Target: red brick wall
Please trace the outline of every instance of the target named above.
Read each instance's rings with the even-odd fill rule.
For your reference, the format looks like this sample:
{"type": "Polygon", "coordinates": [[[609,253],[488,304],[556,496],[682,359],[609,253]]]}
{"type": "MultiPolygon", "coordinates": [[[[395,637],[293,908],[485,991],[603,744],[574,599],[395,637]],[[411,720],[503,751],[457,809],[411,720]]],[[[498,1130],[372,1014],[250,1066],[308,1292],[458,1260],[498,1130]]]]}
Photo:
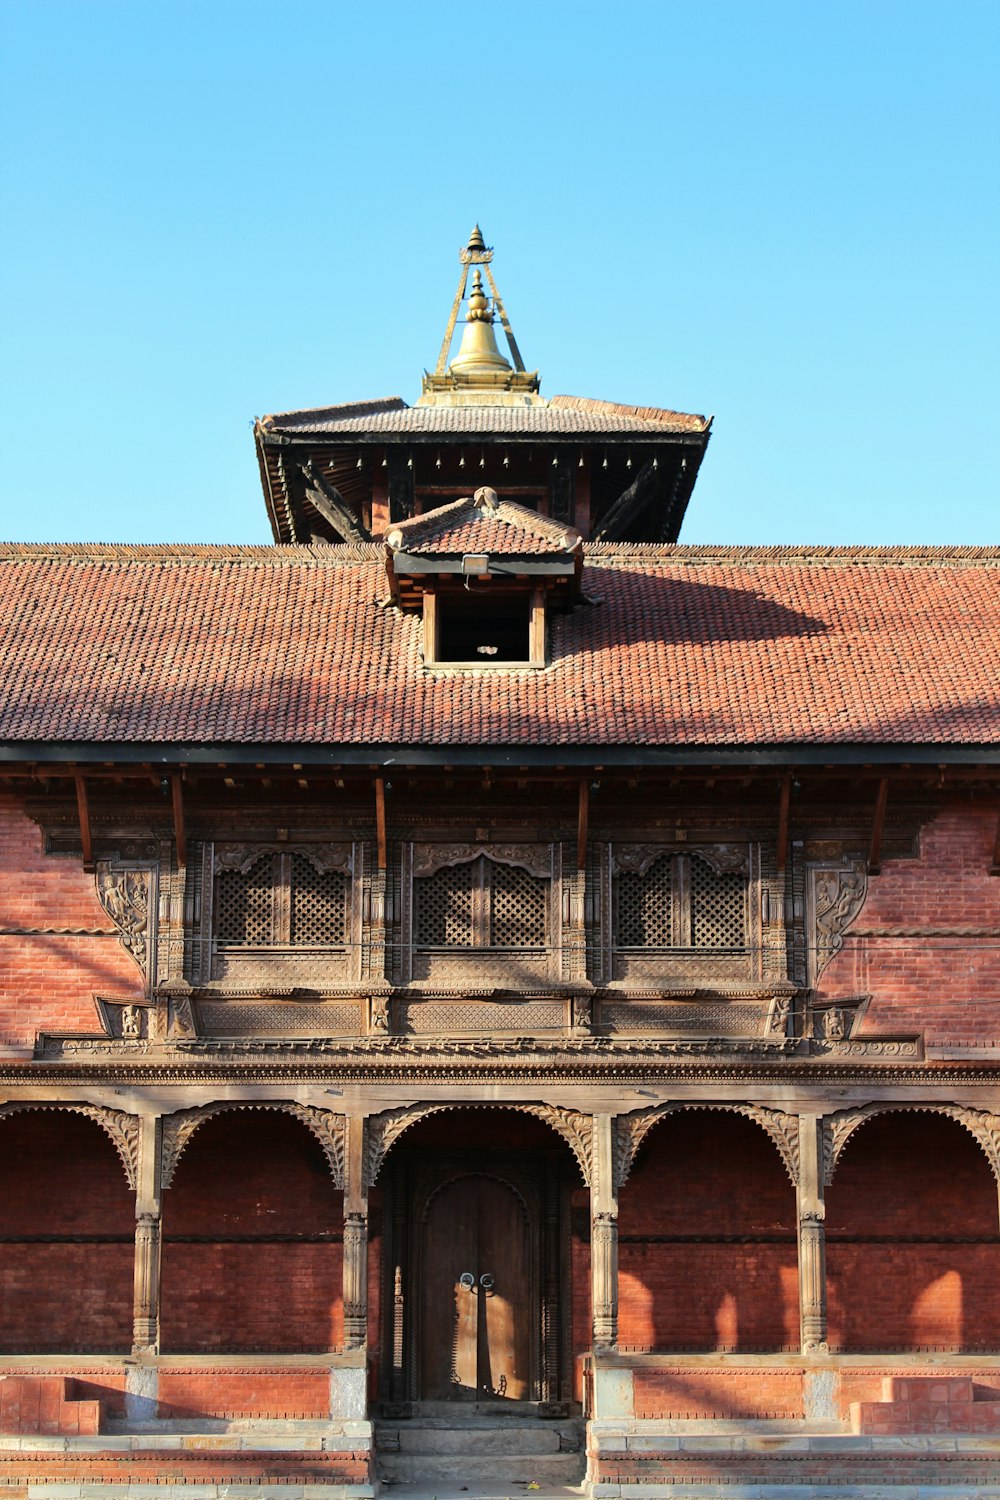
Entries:
{"type": "Polygon", "coordinates": [[[0,1352],[128,1351],[132,1341],[132,1297],[134,1250],[134,1200],[114,1147],[100,1127],[87,1118],[68,1111],[28,1111],[0,1119],[0,1352]],[[59,1237],[39,1243],[37,1236],[59,1237]]]}
{"type": "Polygon", "coordinates": [[[735,1114],[685,1110],[670,1116],[651,1133],[619,1198],[619,1335],[622,1346],[663,1349],[778,1349],[798,1346],[797,1260],[795,1194],[774,1146],[755,1123],[735,1114]]]}
{"type": "Polygon", "coordinates": [[[860,1127],[847,1143],[827,1195],[827,1265],[831,1346],[847,1350],[1000,1349],[1000,1242],[997,1185],[982,1150],[959,1124],[942,1115],[896,1112],[876,1117],[860,1127]]]}
{"type": "Polygon", "coordinates": [[[161,1345],[166,1351],[327,1350],[342,1342],[342,1194],[334,1189],[322,1148],[299,1121],[277,1112],[237,1110],[217,1115],[198,1128],[179,1163],[172,1186],[164,1192],[164,1234],[161,1307],[161,1345]]]}
{"type": "Polygon", "coordinates": [[[94,876],[83,871],[79,857],[45,856],[41,829],[22,812],[18,801],[7,795],[0,795],[0,1044],[31,1045],[37,1032],[93,1032],[99,1029],[92,994],[140,995],[142,986],[138,967],[119,945],[117,933],[97,898],[94,876]],[[79,930],[77,936],[57,929],[79,930]]]}
{"type": "Polygon", "coordinates": [[[923,1032],[928,1042],[990,1041],[1000,1038],[1000,940],[994,935],[1000,926],[1000,879],[989,875],[998,809],[961,803],[948,806],[920,832],[920,859],[887,860],[880,875],[870,879],[868,897],[841,950],[821,976],[821,992],[832,997],[872,994],[864,1026],[866,1032],[923,1032]]]}

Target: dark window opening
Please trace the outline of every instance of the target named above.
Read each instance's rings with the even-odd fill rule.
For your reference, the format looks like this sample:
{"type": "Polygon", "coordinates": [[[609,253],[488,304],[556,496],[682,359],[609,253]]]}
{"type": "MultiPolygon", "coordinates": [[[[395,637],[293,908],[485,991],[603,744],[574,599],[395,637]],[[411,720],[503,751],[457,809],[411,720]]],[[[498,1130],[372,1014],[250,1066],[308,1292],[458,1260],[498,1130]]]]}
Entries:
{"type": "Polygon", "coordinates": [[[443,662],[481,662],[485,664],[508,661],[527,662],[530,656],[529,615],[529,599],[524,595],[506,599],[478,597],[471,593],[466,597],[440,596],[437,659],[443,662]]]}

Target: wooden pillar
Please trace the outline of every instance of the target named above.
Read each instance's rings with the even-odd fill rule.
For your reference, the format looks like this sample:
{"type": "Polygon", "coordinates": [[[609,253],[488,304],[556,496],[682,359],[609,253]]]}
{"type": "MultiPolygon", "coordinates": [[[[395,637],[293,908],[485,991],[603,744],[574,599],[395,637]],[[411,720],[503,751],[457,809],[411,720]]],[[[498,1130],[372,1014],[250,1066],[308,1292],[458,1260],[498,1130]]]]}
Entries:
{"type": "Polygon", "coordinates": [[[615,1347],[618,1336],[618,1208],[614,1169],[613,1138],[614,1116],[599,1113],[593,1117],[591,1172],[591,1278],[594,1346],[600,1348],[615,1347]]]}
{"type": "Polygon", "coordinates": [[[363,1116],[349,1115],[346,1122],[343,1264],[343,1306],[345,1347],[362,1348],[367,1342],[367,1285],[368,1191],[365,1169],[365,1120],[363,1116]]]}
{"type": "Polygon", "coordinates": [[[583,465],[577,467],[575,478],[575,497],[573,523],[584,539],[589,541],[591,528],[591,458],[589,452],[583,455],[583,465]]]}
{"type": "Polygon", "coordinates": [[[823,1151],[823,1124],[821,1116],[799,1115],[799,1180],[797,1188],[798,1228],[798,1270],[801,1350],[803,1354],[827,1353],[827,1310],[825,1248],[825,1222],[823,1151]]]}
{"type": "Polygon", "coordinates": [[[133,1343],[135,1351],[156,1351],[159,1343],[161,1238],[161,1119],[155,1116],[142,1116],[140,1122],[137,1184],[134,1264],[133,1343]]]}

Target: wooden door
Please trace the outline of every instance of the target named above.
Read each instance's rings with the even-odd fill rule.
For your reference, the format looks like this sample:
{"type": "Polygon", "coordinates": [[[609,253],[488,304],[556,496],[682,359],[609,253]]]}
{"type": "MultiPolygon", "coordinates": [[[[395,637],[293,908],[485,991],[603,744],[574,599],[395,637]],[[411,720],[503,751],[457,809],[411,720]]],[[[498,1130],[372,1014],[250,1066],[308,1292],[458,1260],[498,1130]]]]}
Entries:
{"type": "Polygon", "coordinates": [[[532,1287],[531,1225],[525,1202],[513,1186],[498,1175],[465,1174],[452,1178],[434,1194],[427,1206],[421,1238],[420,1396],[426,1400],[532,1400],[531,1356],[535,1315],[532,1287]]]}

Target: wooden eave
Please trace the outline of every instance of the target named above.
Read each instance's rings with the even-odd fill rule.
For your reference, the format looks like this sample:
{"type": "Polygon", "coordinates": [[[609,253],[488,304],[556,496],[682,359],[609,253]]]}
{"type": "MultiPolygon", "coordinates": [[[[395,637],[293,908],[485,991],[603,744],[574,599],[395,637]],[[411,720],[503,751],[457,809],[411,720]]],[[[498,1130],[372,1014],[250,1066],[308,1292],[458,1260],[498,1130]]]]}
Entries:
{"type": "Polygon", "coordinates": [[[906,774],[911,768],[978,768],[1000,780],[1000,745],[868,744],[699,746],[681,745],[646,746],[597,744],[559,745],[520,744],[510,745],[463,743],[432,745],[421,743],[314,744],[150,742],[129,744],[100,742],[10,742],[0,745],[0,776],[27,774],[43,767],[98,767],[113,775],[126,768],[158,777],[178,768],[277,767],[319,772],[338,766],[368,767],[374,771],[387,767],[570,768],[659,768],[691,771],[778,768],[793,772],[800,767],[872,770],[879,768],[906,774]]]}

